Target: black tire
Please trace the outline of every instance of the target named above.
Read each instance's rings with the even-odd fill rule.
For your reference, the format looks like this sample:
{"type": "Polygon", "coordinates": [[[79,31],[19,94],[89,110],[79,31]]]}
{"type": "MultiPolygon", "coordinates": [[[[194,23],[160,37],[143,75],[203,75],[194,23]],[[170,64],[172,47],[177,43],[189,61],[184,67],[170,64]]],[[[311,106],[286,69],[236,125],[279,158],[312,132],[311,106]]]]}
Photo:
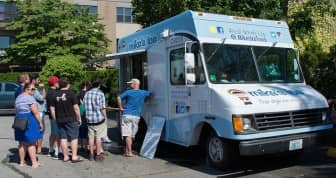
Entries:
{"type": "Polygon", "coordinates": [[[208,136],[205,146],[206,154],[206,162],[209,166],[217,168],[224,169],[230,168],[238,157],[236,148],[234,144],[232,141],[226,140],[217,136],[215,133],[211,132],[208,136]]]}

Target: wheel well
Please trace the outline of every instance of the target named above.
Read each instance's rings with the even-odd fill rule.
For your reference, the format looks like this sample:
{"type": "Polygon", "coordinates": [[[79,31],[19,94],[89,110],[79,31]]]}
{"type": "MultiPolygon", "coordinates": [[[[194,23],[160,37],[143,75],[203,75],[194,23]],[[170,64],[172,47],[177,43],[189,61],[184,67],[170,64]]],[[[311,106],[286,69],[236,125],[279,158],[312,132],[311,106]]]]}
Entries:
{"type": "Polygon", "coordinates": [[[216,133],[213,128],[212,128],[210,124],[206,123],[203,123],[203,124],[200,135],[198,144],[200,145],[204,145],[208,136],[211,132],[216,133]]]}

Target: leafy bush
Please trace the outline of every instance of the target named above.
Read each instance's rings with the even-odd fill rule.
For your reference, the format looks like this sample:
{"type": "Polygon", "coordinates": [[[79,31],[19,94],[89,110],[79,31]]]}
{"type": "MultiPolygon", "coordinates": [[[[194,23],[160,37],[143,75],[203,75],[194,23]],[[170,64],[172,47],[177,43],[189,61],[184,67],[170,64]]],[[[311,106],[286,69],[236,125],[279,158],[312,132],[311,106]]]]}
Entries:
{"type": "Polygon", "coordinates": [[[71,89],[75,90],[73,91],[78,91],[78,87],[84,75],[83,66],[80,62],[76,57],[77,56],[70,55],[66,55],[68,56],[58,56],[51,59],[47,61],[46,65],[43,68],[40,74],[41,78],[42,81],[46,82],[50,76],[67,77],[70,81],[71,85],[71,89]]]}
{"type": "MultiPolygon", "coordinates": [[[[12,82],[17,83],[18,83],[18,77],[20,73],[21,75],[21,72],[10,72],[6,73],[0,73],[0,81],[12,82]]],[[[32,74],[37,72],[28,72],[30,73],[26,72],[29,74],[32,74]]]]}
{"type": "Polygon", "coordinates": [[[308,43],[304,44],[305,48],[304,52],[301,54],[300,59],[301,64],[307,84],[311,85],[313,87],[323,94],[326,98],[336,98],[336,83],[335,85],[336,78],[336,74],[335,76],[336,70],[336,44],[330,48],[330,53],[325,52],[322,47],[322,44],[312,38],[308,43]]]}

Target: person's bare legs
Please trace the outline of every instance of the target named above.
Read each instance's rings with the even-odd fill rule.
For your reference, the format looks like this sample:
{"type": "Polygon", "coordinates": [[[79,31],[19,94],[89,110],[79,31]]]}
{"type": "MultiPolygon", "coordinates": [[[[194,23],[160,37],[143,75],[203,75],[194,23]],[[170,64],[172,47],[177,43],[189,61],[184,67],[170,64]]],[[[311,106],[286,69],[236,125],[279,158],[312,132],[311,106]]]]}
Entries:
{"type": "Polygon", "coordinates": [[[95,138],[96,144],[96,152],[98,156],[101,152],[102,154],[102,147],[101,138],[97,138],[96,140],[95,138]]]}
{"type": "Polygon", "coordinates": [[[39,139],[36,144],[36,150],[37,148],[36,153],[38,153],[38,154],[42,153],[42,139],[39,139]]]}
{"type": "Polygon", "coordinates": [[[37,162],[36,155],[36,148],[34,144],[28,144],[28,149],[27,147],[28,153],[29,155],[32,163],[32,167],[35,168],[39,167],[41,165],[39,164],[41,163],[37,162]]]}
{"type": "Polygon", "coordinates": [[[69,159],[68,151],[67,148],[68,150],[67,145],[67,139],[61,139],[60,142],[61,147],[63,155],[63,161],[68,161],[69,159]]]}
{"type": "Polygon", "coordinates": [[[94,155],[94,143],[95,139],[93,138],[89,138],[89,147],[90,155],[94,155]]]}
{"type": "Polygon", "coordinates": [[[18,148],[19,154],[19,163],[21,166],[25,164],[25,158],[26,148],[26,144],[25,144],[22,142],[20,142],[19,145],[19,150],[18,148]]]}
{"type": "Polygon", "coordinates": [[[133,142],[132,137],[128,136],[125,137],[126,144],[125,155],[128,156],[134,156],[132,152],[132,140],[133,142]]]}
{"type": "Polygon", "coordinates": [[[72,160],[78,160],[77,150],[78,146],[78,139],[73,139],[72,141],[71,139],[71,143],[72,155],[72,160]]]}

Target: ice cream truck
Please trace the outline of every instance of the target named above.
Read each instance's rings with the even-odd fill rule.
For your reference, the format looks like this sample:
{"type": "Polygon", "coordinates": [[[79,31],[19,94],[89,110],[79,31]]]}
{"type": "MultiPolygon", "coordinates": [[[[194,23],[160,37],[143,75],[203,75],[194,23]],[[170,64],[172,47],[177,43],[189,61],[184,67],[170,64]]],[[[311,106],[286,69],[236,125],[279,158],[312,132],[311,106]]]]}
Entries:
{"type": "Polygon", "coordinates": [[[189,11],[177,15],[118,40],[117,53],[106,55],[104,60],[117,59],[120,77],[120,90],[126,89],[126,82],[132,78],[138,78],[141,82],[141,88],[154,92],[154,97],[143,106],[141,119],[146,124],[150,123],[151,118],[158,117],[166,120],[161,136],[161,140],[184,146],[202,145],[205,149],[208,164],[217,167],[227,167],[234,161],[237,155],[260,155],[287,152],[297,152],[314,145],[322,138],[322,134],[333,127],[331,122],[326,115],[328,104],[324,96],[310,86],[306,84],[299,62],[298,54],[295,48],[286,22],[189,11]]]}

